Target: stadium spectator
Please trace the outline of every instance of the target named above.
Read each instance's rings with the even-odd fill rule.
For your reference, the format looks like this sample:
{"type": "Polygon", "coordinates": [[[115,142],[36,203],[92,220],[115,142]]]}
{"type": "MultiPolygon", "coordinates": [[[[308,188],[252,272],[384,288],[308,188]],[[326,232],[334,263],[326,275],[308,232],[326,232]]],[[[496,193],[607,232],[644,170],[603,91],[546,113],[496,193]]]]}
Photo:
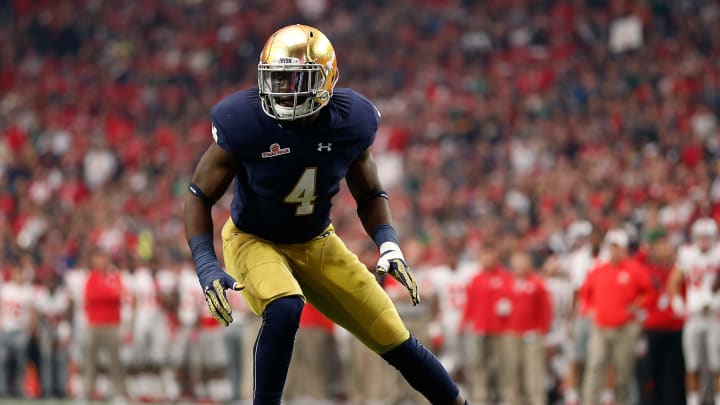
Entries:
{"type": "MultiPolygon", "coordinates": [[[[710,0],[674,2],[528,1],[333,1],[308,12],[304,2],[249,0],[242,2],[197,0],[178,2],[155,0],[116,2],[19,0],[0,2],[0,190],[0,263],[10,269],[26,253],[63,274],[74,304],[72,345],[73,363],[82,365],[84,252],[97,243],[134,252],[142,229],[154,235],[153,250],[187,262],[186,246],[177,227],[182,208],[177,197],[187,186],[188,168],[210,141],[207,109],[232,87],[245,87],[255,82],[255,64],[261,39],[288,22],[309,20],[328,34],[337,46],[343,70],[339,86],[355,87],[376,102],[384,117],[373,151],[388,182],[398,230],[422,240],[423,260],[409,265],[420,267],[453,234],[458,222],[466,227],[468,240],[516,240],[539,264],[550,255],[565,255],[562,233],[572,223],[584,218],[601,230],[626,225],[641,234],[664,223],[674,248],[686,242],[690,222],[705,215],[720,220],[719,138],[720,82],[716,61],[720,39],[720,5],[710,0]],[[638,16],[642,34],[634,49],[618,51],[608,45],[611,30],[627,16],[638,16]]],[[[349,246],[360,255],[375,253],[355,218],[354,205],[345,189],[336,198],[333,222],[349,246]]],[[[248,321],[244,352],[249,355],[257,326],[248,321]]],[[[252,396],[251,368],[243,378],[244,399],[252,396]]],[[[185,327],[196,334],[195,323],[185,327]]]]}
{"type": "Polygon", "coordinates": [[[682,350],[682,330],[684,322],[684,314],[676,312],[671,304],[671,300],[667,292],[667,286],[670,275],[674,267],[675,251],[664,228],[659,227],[649,231],[645,236],[646,242],[637,255],[637,259],[645,265],[645,271],[649,274],[651,288],[645,297],[643,307],[647,315],[643,323],[643,332],[647,347],[644,356],[638,365],[640,378],[639,384],[641,405],[685,405],[684,361],[682,350]]]}
{"type": "Polygon", "coordinates": [[[113,395],[116,402],[124,402],[127,397],[124,366],[120,360],[121,325],[121,311],[123,296],[126,292],[120,274],[113,266],[109,254],[98,248],[91,253],[90,269],[84,289],[84,305],[87,322],[87,335],[85,339],[84,372],[82,398],[86,400],[92,398],[96,382],[97,373],[100,363],[100,352],[106,353],[108,359],[107,368],[113,387],[113,395]]]}
{"type": "Polygon", "coordinates": [[[612,229],[606,234],[604,242],[608,250],[608,261],[597,265],[590,271],[583,285],[581,294],[586,294],[592,313],[592,326],[588,346],[588,358],[584,380],[582,403],[588,405],[601,405],[601,390],[605,384],[608,367],[613,367],[615,377],[614,403],[621,405],[631,405],[631,385],[633,380],[635,365],[634,348],[641,329],[643,299],[650,289],[650,280],[641,265],[628,256],[629,236],[623,229],[612,229]]]}
{"type": "Polygon", "coordinates": [[[542,405],[548,402],[545,388],[546,372],[544,337],[549,330],[553,311],[552,304],[542,276],[535,274],[530,257],[526,252],[516,251],[510,256],[510,268],[512,272],[512,309],[509,316],[507,333],[502,337],[503,362],[501,367],[503,374],[501,391],[504,405],[542,405]]]}

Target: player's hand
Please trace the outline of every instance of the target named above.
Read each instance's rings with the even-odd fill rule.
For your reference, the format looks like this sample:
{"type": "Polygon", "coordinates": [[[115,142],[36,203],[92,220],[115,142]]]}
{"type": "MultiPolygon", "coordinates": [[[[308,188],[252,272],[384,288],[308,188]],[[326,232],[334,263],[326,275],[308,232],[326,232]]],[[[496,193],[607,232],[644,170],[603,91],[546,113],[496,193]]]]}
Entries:
{"type": "Polygon", "coordinates": [[[240,291],[245,287],[238,282],[219,267],[219,263],[214,266],[209,267],[198,273],[198,277],[203,290],[210,314],[223,326],[228,326],[233,320],[231,315],[232,310],[224,290],[229,289],[240,291]]]}
{"type": "Polygon", "coordinates": [[[395,242],[384,242],[380,247],[380,258],[376,267],[376,272],[378,275],[389,274],[409,290],[411,301],[416,306],[419,302],[418,289],[417,284],[412,273],[409,268],[399,247],[395,242]]]}
{"type": "Polygon", "coordinates": [[[685,313],[685,304],[681,296],[680,295],[676,295],[672,297],[671,302],[670,304],[673,311],[677,316],[683,316],[685,313]]]}

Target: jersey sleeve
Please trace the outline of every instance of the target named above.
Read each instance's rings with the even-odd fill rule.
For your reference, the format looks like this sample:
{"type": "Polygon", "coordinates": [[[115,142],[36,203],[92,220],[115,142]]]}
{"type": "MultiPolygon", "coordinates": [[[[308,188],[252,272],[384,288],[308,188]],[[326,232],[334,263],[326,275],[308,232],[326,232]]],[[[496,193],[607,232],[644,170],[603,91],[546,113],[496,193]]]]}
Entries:
{"type": "Polygon", "coordinates": [[[375,105],[361,94],[355,93],[354,107],[353,107],[355,119],[354,125],[359,139],[356,154],[358,156],[372,145],[375,139],[376,133],[380,124],[382,115],[375,105]]]}
{"type": "Polygon", "coordinates": [[[225,151],[239,158],[245,158],[244,153],[247,153],[247,140],[260,131],[260,127],[257,119],[255,99],[256,92],[249,90],[244,90],[229,95],[213,106],[210,112],[211,120],[211,130],[214,141],[225,151]]]}
{"type": "Polygon", "coordinates": [[[231,136],[237,125],[233,121],[233,117],[227,105],[224,105],[224,100],[223,100],[211,109],[211,130],[214,141],[225,151],[232,154],[238,154],[239,150],[232,140],[231,136]]]}

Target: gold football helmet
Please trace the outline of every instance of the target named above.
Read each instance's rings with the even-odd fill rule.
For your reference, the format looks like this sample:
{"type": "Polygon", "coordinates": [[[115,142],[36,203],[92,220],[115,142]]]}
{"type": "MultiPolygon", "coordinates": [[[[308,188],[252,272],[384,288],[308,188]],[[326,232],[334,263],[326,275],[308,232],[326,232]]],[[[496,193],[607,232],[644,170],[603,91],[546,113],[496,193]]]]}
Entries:
{"type": "Polygon", "coordinates": [[[332,96],[334,87],[339,77],[336,58],[333,46],[324,34],[314,27],[297,24],[281,28],[270,36],[263,48],[258,66],[258,85],[263,111],[268,115],[279,120],[291,120],[312,115],[326,105],[332,96]]]}

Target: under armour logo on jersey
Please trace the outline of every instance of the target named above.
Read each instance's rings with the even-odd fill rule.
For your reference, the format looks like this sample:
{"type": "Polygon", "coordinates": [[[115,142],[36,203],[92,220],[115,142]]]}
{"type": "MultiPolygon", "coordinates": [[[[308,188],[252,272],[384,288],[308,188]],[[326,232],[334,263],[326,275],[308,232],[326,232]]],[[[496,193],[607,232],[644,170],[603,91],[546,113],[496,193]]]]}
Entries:
{"type": "Polygon", "coordinates": [[[317,151],[319,152],[326,151],[328,152],[332,150],[331,145],[332,147],[332,143],[323,144],[321,141],[320,143],[318,143],[317,151]]]}

